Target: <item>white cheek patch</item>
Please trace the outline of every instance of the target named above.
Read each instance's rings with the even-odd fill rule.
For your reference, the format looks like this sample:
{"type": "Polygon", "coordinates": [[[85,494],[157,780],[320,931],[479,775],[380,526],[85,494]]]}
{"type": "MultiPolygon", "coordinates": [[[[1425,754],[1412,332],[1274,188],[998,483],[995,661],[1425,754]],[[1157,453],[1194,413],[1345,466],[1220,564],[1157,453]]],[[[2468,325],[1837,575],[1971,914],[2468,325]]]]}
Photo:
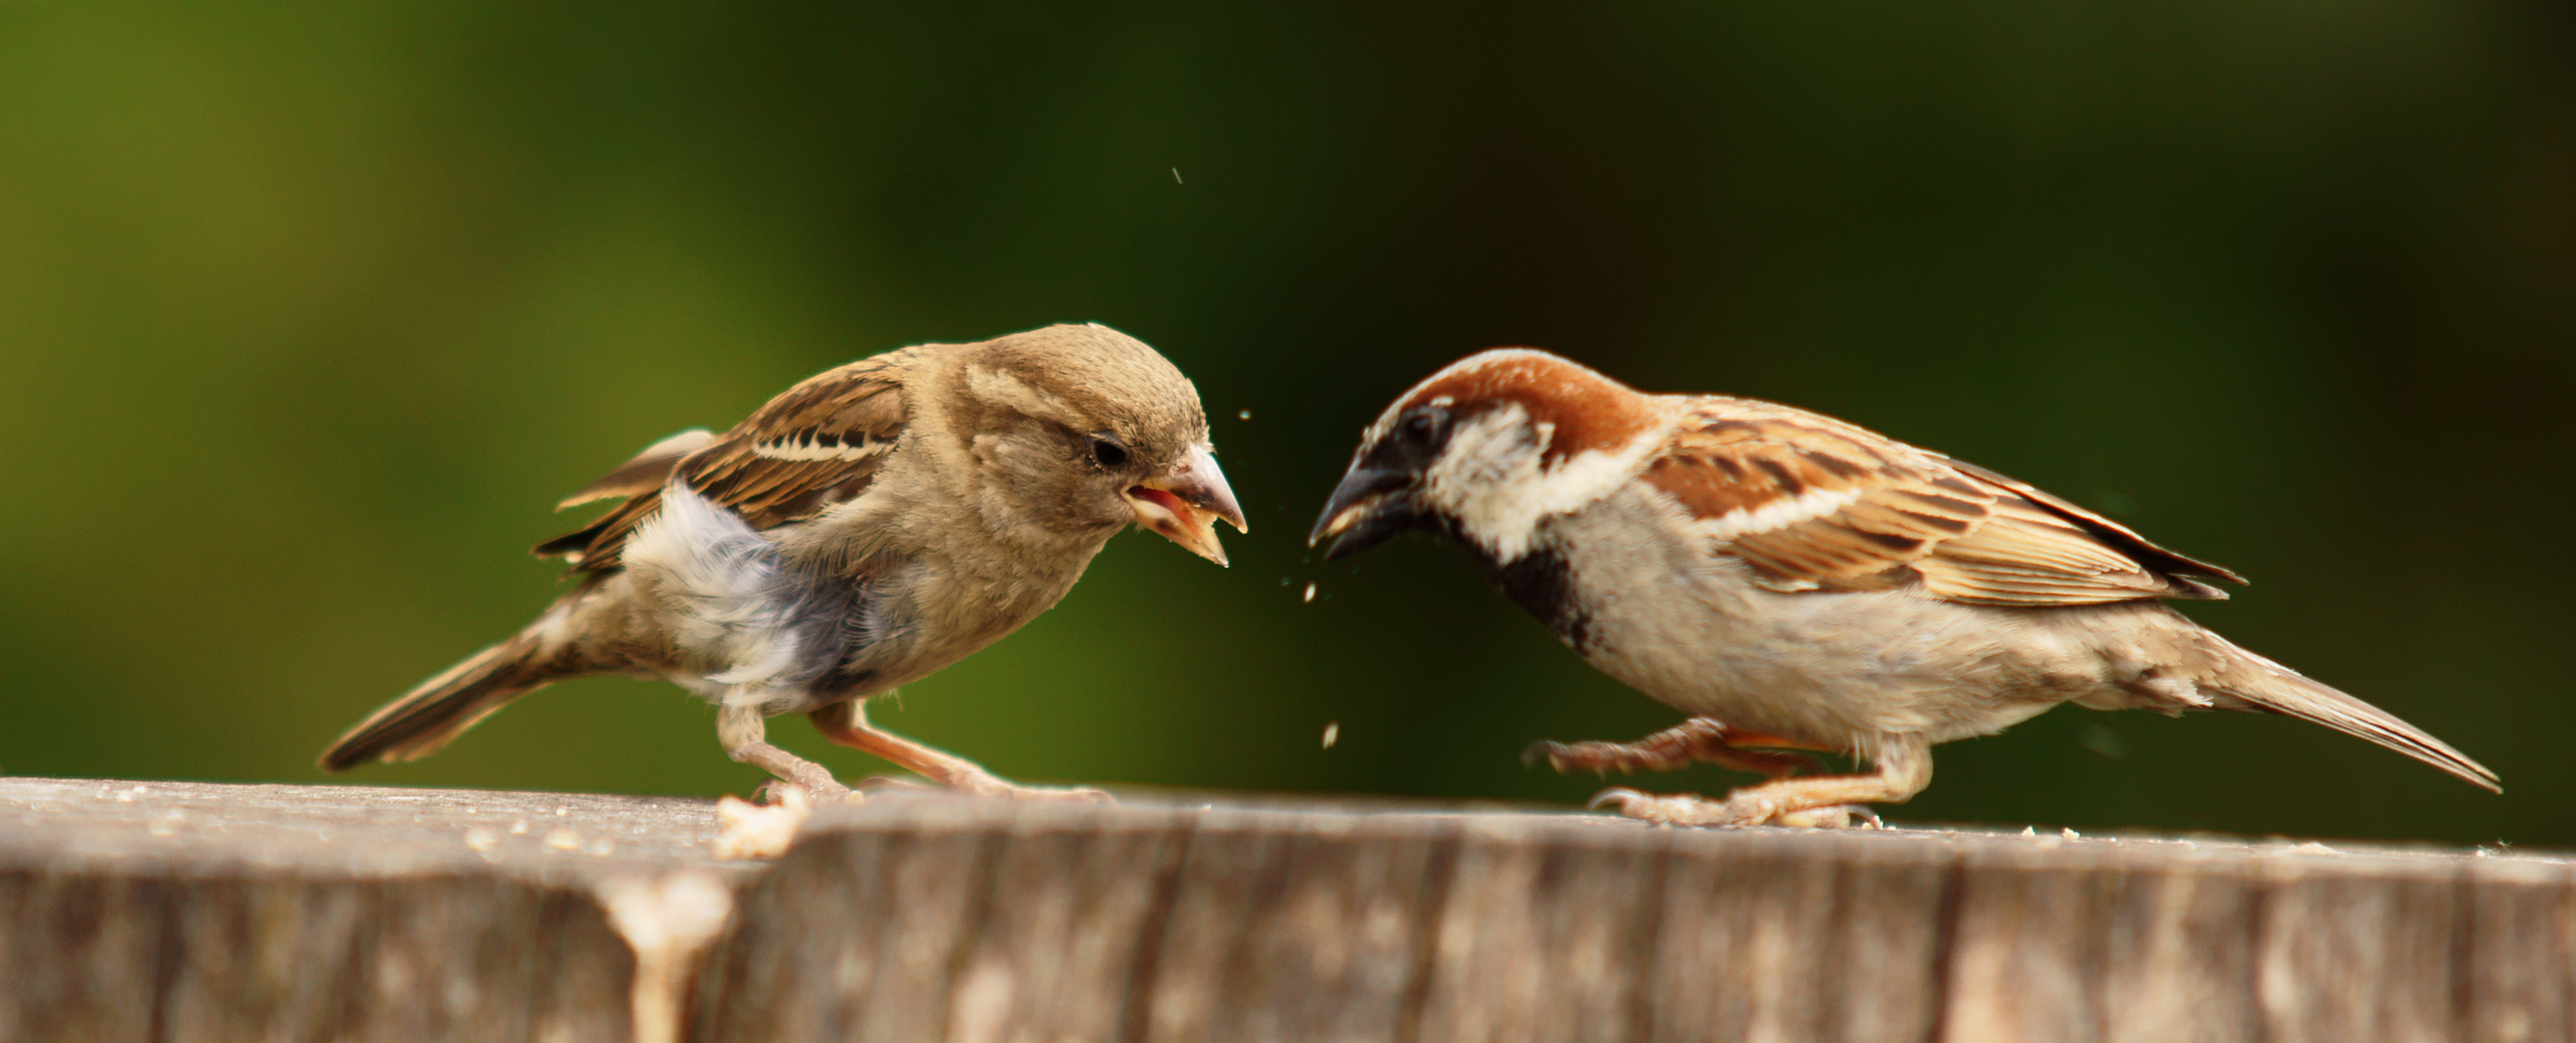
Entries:
{"type": "Polygon", "coordinates": [[[1714,538],[1724,540],[1770,531],[1832,514],[1861,498],[1859,490],[1830,490],[1818,489],[1794,497],[1779,499],[1756,507],[1735,509],[1715,518],[1696,523],[1693,528],[1714,538]]]}
{"type": "Polygon", "coordinates": [[[1438,460],[1426,471],[1423,496],[1429,504],[1457,521],[1461,532],[1505,564],[1527,553],[1537,525],[1544,519],[1578,510],[1607,496],[1635,474],[1652,450],[1663,442],[1670,425],[1662,423],[1641,433],[1625,445],[1611,450],[1589,449],[1565,459],[1549,470],[1541,462],[1554,433],[1552,424],[1530,424],[1526,411],[1516,403],[1506,403],[1477,416],[1456,430],[1438,460]]]}
{"type": "Polygon", "coordinates": [[[660,511],[640,527],[623,550],[626,566],[650,593],[680,611],[661,613],[682,648],[728,666],[707,680],[735,687],[728,702],[759,702],[767,698],[761,686],[787,669],[798,653],[789,615],[794,599],[780,573],[775,546],[732,512],[712,503],[677,481],[663,488],[660,511]]]}

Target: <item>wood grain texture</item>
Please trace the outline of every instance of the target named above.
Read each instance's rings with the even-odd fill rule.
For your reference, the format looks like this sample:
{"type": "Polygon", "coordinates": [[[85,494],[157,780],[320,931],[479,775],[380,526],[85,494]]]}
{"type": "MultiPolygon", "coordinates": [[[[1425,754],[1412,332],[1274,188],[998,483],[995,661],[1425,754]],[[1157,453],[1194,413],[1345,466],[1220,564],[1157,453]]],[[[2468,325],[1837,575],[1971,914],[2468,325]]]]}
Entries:
{"type": "Polygon", "coordinates": [[[0,779],[0,1040],[495,1040],[626,1041],[633,954],[608,924],[594,890],[607,880],[687,869],[740,878],[750,871],[713,863],[702,853],[717,824],[706,802],[461,791],[0,779]]]}
{"type": "Polygon", "coordinates": [[[2576,936],[2576,864],[2557,858],[2215,840],[2097,839],[1923,830],[1834,834],[1654,829],[1592,816],[1177,805],[1136,799],[1115,809],[918,800],[826,812],[770,874],[751,884],[735,923],[702,966],[693,1038],[787,1040],[2004,1040],[2567,1040],[2576,936]]]}
{"type": "Polygon", "coordinates": [[[1112,807],[906,797],[823,811],[774,865],[713,863],[704,853],[718,823],[704,801],[450,791],[0,780],[0,1040],[630,1039],[636,960],[599,898],[627,882],[698,872],[737,890],[728,926],[686,973],[684,1034],[698,1040],[1183,1041],[2576,1040],[2576,862],[2556,857],[2207,839],[2093,838],[1931,830],[1841,834],[1654,829],[1600,816],[1313,801],[1221,804],[1139,793],[1112,807]]]}

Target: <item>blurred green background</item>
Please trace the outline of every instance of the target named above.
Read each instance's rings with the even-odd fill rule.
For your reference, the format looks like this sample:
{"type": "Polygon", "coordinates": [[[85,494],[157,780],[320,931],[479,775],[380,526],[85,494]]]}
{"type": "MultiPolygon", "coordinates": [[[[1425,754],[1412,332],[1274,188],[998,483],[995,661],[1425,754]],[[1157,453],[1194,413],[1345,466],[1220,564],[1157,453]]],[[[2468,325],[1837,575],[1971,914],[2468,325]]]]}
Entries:
{"type": "MultiPolygon", "coordinates": [[[[1499,596],[1456,549],[1417,539],[1324,567],[1300,543],[1362,425],[1403,385],[1490,344],[1544,345],[1652,390],[1728,390],[1820,409],[2036,482],[2256,579],[2235,601],[2189,607],[2238,641],[2400,713],[2502,771],[2500,799],[2362,742],[2283,718],[2054,712],[2002,736],[1944,746],[1935,784],[1899,818],[2573,845],[2576,617],[2564,581],[2576,405],[2576,14],[2555,0],[2201,0],[2147,6],[2017,0],[1992,4],[1220,5],[7,4],[0,20],[0,769],[12,774],[314,781],[317,750],[378,703],[524,622],[549,599],[556,569],[522,550],[577,523],[546,507],[663,434],[732,421],[805,374],[894,346],[1096,319],[1151,341],[1197,379],[1254,528],[1222,571],[1145,534],[1121,535],[1056,612],[878,710],[879,721],[1023,779],[1578,801],[1599,784],[1521,769],[1530,739],[1638,736],[1677,718],[1591,671],[1499,596]]],[[[760,776],[721,757],[707,708],[669,686],[603,679],[541,692],[422,764],[362,769],[354,782],[706,794],[747,791],[760,776]]],[[[852,778],[881,768],[789,719],[774,734],[852,778]]],[[[1646,783],[1716,790],[1741,779],[1708,768],[1646,783]]]]}

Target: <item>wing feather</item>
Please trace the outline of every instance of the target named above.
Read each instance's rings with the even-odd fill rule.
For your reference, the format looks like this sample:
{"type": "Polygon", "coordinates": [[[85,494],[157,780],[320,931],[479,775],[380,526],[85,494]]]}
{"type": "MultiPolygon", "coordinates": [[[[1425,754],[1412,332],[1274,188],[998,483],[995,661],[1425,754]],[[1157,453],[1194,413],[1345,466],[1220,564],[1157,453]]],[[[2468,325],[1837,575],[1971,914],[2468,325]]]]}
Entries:
{"type": "Polygon", "coordinates": [[[804,381],[777,396],[723,436],[706,436],[678,455],[655,458],[656,452],[681,443],[683,435],[666,440],[567,501],[566,505],[623,495],[628,499],[586,527],[538,546],[539,555],[562,555],[583,573],[619,569],[626,539],[660,510],[660,491],[667,480],[683,481],[711,502],[735,512],[757,531],[801,520],[860,495],[901,438],[908,417],[905,396],[893,370],[909,349],[844,365],[804,381]],[[646,484],[653,467],[657,463],[661,477],[646,484]]]}
{"type": "Polygon", "coordinates": [[[2221,598],[2225,595],[2200,579],[2243,581],[2228,570],[2163,549],[2124,526],[2019,481],[1816,414],[1753,400],[1709,396],[1690,400],[1686,423],[1668,453],[1649,464],[1644,479],[1674,500],[1703,531],[1752,568],[1761,583],[1776,590],[1880,590],[1915,584],[1929,596],[1968,603],[2033,606],[2095,603],[2146,598],[2221,598]]]}

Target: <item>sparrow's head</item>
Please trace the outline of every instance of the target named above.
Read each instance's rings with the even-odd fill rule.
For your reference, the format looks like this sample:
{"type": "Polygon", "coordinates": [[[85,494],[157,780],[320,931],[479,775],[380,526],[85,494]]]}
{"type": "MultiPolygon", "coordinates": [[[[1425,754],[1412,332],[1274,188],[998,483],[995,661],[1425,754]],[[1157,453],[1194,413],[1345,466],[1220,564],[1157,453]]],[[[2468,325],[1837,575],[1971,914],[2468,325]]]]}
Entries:
{"type": "Polygon", "coordinates": [[[1132,521],[1222,566],[1227,560],[1213,527],[1220,518],[1245,532],[1245,518],[1213,456],[1208,424],[1194,385],[1150,346],[1103,325],[1054,325],[985,342],[964,362],[955,375],[966,449],[982,464],[987,502],[998,504],[1013,517],[993,522],[1030,524],[1066,539],[1104,537],[1132,521]]]}
{"type": "Polygon", "coordinates": [[[1535,526],[1546,517],[1580,508],[1606,495],[1636,470],[1672,425],[1670,411],[1655,399],[1563,358],[1532,349],[1504,348],[1477,353],[1440,371],[1400,396],[1365,432],[1352,462],[1310,536],[1310,544],[1338,536],[1325,557],[1340,558],[1376,545],[1409,528],[1431,528],[1472,544],[1502,563],[1526,553],[1535,526]]]}

